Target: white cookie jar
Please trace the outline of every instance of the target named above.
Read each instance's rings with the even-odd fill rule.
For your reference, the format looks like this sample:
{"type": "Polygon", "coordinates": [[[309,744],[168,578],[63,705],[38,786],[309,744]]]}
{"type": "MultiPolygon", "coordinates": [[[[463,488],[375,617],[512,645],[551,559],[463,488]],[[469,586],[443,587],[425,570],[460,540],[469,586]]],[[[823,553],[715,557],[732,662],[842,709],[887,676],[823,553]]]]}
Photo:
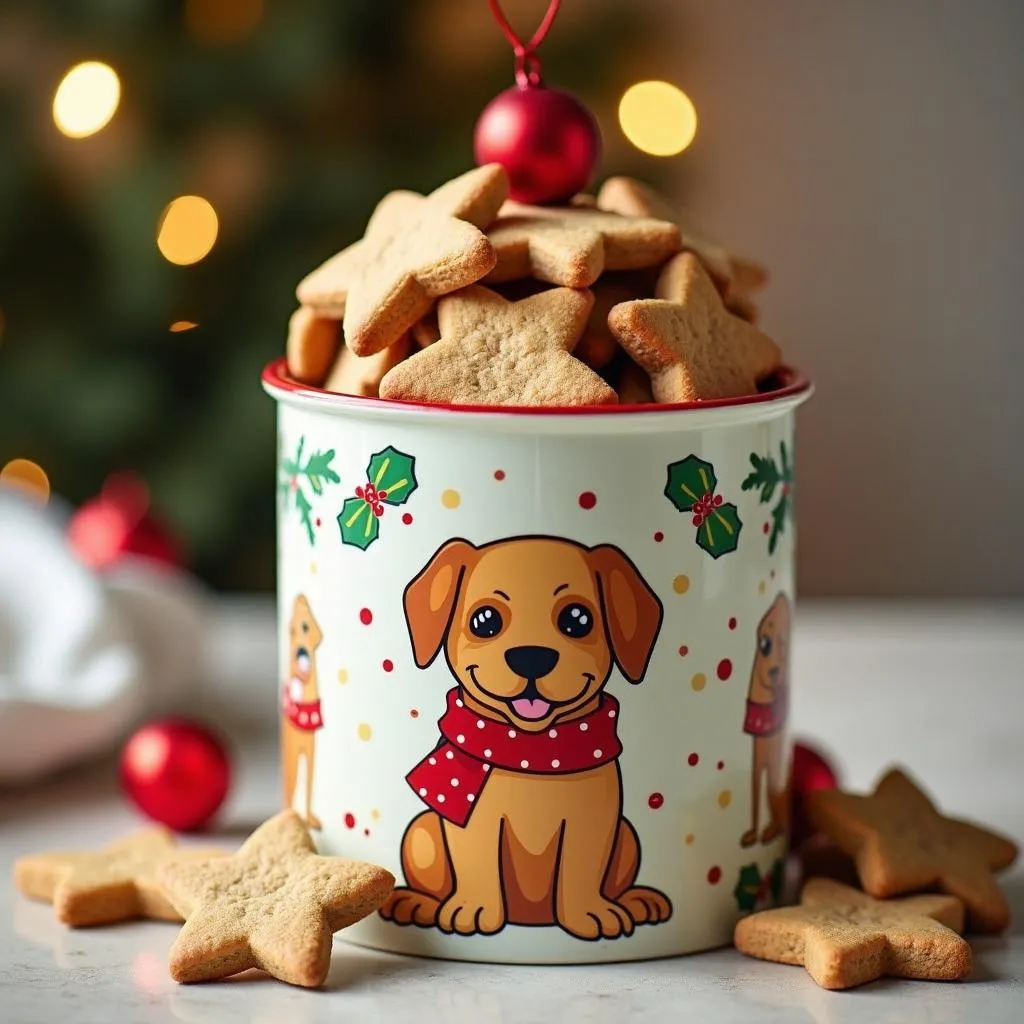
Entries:
{"type": "Polygon", "coordinates": [[[382,912],[343,933],[350,940],[388,950],[470,960],[547,964],[628,960],[685,953],[728,943],[738,916],[771,901],[780,885],[787,822],[789,643],[794,581],[793,436],[795,410],[811,393],[804,377],[786,370],[772,393],[692,406],[589,410],[443,408],[334,395],[289,381],[281,359],[264,371],[264,387],[279,403],[279,678],[285,799],[311,823],[320,851],[373,861],[395,872],[399,886],[382,912]]]}

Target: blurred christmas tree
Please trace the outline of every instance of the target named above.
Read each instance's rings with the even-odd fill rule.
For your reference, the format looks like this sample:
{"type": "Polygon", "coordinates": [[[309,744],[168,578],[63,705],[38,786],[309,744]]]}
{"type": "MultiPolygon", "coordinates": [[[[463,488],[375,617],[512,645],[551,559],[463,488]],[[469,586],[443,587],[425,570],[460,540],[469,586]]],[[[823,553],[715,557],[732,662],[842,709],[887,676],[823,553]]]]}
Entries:
{"type": "MultiPolygon", "coordinates": [[[[296,281],[321,259],[359,235],[377,198],[393,187],[427,190],[470,165],[472,125],[485,102],[511,82],[511,56],[483,0],[96,0],[29,0],[0,8],[0,464],[21,456],[44,466],[55,491],[76,503],[96,493],[111,469],[134,469],[151,484],[154,510],[180,536],[198,572],[220,588],[268,587],[273,580],[274,407],[257,385],[261,365],[281,352],[296,281]],[[65,74],[83,61],[102,62],[70,75],[65,74]]],[[[578,93],[600,118],[617,172],[630,169],[615,153],[615,106],[624,86],[650,72],[655,28],[630,0],[568,0],[543,53],[549,79],[578,93]]],[[[544,0],[510,0],[504,4],[513,22],[530,29],[543,11],[544,0]]]]}

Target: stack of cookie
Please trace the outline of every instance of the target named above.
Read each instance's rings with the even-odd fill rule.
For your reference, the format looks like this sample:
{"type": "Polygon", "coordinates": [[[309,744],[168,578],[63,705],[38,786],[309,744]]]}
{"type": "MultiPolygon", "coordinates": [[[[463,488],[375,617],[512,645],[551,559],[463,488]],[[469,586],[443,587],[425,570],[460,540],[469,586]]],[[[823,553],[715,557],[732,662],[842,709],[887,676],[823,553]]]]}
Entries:
{"type": "Polygon", "coordinates": [[[287,348],[288,371],[296,381],[338,393],[450,405],[588,406],[688,402],[735,397],[755,392],[781,365],[780,348],[754,325],[758,313],[751,296],[767,282],[764,269],[683,231],[665,203],[643,186],[626,178],[611,178],[596,196],[577,196],[566,206],[529,207],[508,200],[508,177],[496,163],[473,169],[425,196],[405,191],[389,193],[374,210],[364,236],[305,277],[296,290],[301,305],[291,318],[287,348]]]}
{"type": "Polygon", "coordinates": [[[804,858],[806,872],[839,875],[844,881],[814,876],[804,884],[799,906],[763,911],[740,920],[733,939],[740,952],[765,960],[803,965],[818,984],[830,989],[849,988],[885,975],[920,979],[957,980],[971,972],[971,948],[961,936],[965,929],[979,933],[1000,933],[1010,925],[1010,908],[992,873],[1012,865],[1018,852],[1014,842],[982,827],[942,815],[916,783],[900,769],[890,769],[869,796],[831,790],[814,792],[808,805],[812,821],[831,845],[804,858]]]}

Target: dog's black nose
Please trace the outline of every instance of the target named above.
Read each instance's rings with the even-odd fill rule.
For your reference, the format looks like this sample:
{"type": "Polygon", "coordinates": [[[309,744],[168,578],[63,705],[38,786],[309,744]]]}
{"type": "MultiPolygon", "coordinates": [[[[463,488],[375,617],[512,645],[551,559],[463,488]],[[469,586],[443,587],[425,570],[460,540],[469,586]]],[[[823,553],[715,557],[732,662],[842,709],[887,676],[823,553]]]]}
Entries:
{"type": "Polygon", "coordinates": [[[507,664],[516,675],[526,679],[535,680],[547,675],[555,668],[559,658],[559,654],[556,650],[542,646],[519,646],[508,649],[504,656],[507,664]]]}
{"type": "Polygon", "coordinates": [[[303,646],[297,647],[295,652],[296,658],[309,657],[309,653],[307,649],[303,646]]]}

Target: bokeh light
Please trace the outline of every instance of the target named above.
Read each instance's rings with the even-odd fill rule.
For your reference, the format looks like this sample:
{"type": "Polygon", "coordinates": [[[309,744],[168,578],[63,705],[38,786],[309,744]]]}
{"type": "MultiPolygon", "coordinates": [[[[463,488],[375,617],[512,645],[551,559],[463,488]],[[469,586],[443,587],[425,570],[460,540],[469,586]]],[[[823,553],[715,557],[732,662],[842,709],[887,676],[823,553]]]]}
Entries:
{"type": "Polygon", "coordinates": [[[173,333],[180,333],[188,331],[197,327],[198,323],[188,320],[178,320],[170,324],[169,331],[173,333]]]}
{"type": "Polygon", "coordinates": [[[12,487],[42,504],[48,501],[50,494],[50,481],[42,467],[28,459],[17,458],[8,462],[0,471],[0,485],[12,487]]]}
{"type": "Polygon", "coordinates": [[[191,35],[200,42],[212,45],[224,45],[235,41],[252,32],[260,22],[264,8],[264,0],[187,0],[185,7],[185,24],[191,35]]]}
{"type": "Polygon", "coordinates": [[[218,220],[216,212],[208,200],[198,196],[186,195],[174,199],[166,208],[160,218],[157,233],[157,244],[161,253],[169,262],[179,265],[189,265],[202,260],[212,249],[218,235],[218,220]]]}
{"type": "Polygon", "coordinates": [[[66,72],[54,95],[52,111],[55,124],[62,133],[71,138],[84,138],[101,130],[111,120],[120,102],[121,86],[117,73],[107,64],[95,61],[88,61],[76,65],[66,72]]]}
{"type": "Polygon", "coordinates": [[[695,107],[687,95],[677,87],[665,81],[644,81],[627,88],[620,101],[618,114],[621,128],[627,139],[638,149],[651,155],[664,157],[679,154],[688,147],[696,134],[698,121],[695,107]]]}

